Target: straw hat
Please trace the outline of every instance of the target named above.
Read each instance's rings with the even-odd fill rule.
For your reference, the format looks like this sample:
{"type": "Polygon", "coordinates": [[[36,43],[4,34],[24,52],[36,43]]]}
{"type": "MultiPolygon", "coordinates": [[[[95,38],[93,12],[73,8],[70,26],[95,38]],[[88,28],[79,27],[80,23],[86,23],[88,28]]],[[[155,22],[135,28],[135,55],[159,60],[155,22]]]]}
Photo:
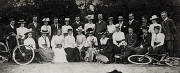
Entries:
{"type": "Polygon", "coordinates": [[[25,23],[27,22],[23,19],[22,19],[17,22],[19,23],[25,23]]]}
{"type": "Polygon", "coordinates": [[[151,20],[157,19],[158,18],[157,15],[153,15],[150,19],[151,20]]]}
{"type": "Polygon", "coordinates": [[[65,18],[65,21],[69,21],[71,19],[69,18],[65,18]]]}
{"type": "Polygon", "coordinates": [[[27,32],[23,35],[28,35],[29,33],[33,33],[33,31],[29,31],[27,32]]]}
{"type": "Polygon", "coordinates": [[[50,21],[50,19],[48,18],[43,18],[42,22],[43,21],[50,21]]]}
{"type": "Polygon", "coordinates": [[[48,30],[41,30],[42,35],[43,34],[47,34],[48,32],[48,30]]]}

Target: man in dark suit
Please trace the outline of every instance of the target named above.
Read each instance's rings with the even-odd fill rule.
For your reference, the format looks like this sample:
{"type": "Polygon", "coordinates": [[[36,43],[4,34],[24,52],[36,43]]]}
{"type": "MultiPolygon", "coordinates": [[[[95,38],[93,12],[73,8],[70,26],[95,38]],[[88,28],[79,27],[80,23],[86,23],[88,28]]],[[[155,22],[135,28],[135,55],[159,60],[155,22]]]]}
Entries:
{"type": "Polygon", "coordinates": [[[51,24],[51,29],[52,35],[56,35],[57,30],[62,28],[62,26],[63,25],[59,24],[58,19],[57,17],[54,17],[54,20],[52,26],[51,24]]]}
{"type": "Polygon", "coordinates": [[[98,14],[98,21],[95,26],[95,37],[96,35],[97,39],[100,39],[100,35],[97,33],[102,32],[106,30],[107,30],[107,24],[104,20],[103,22],[103,15],[102,14],[98,14]]]}
{"type": "Polygon", "coordinates": [[[136,47],[137,41],[137,35],[134,33],[132,28],[128,28],[128,34],[126,34],[126,38],[127,46],[130,47],[136,47]]]}
{"type": "Polygon", "coordinates": [[[136,33],[138,37],[140,34],[140,26],[139,22],[134,19],[134,15],[135,14],[131,13],[129,15],[129,23],[128,28],[133,28],[135,35],[136,33]]]}
{"type": "Polygon", "coordinates": [[[172,19],[168,18],[167,12],[162,12],[161,14],[162,20],[163,18],[162,25],[162,31],[165,35],[165,46],[170,56],[174,56],[174,48],[173,45],[174,47],[174,42],[176,34],[177,34],[176,29],[175,23],[172,19]]]}
{"type": "Polygon", "coordinates": [[[12,17],[10,20],[10,24],[6,27],[5,34],[4,34],[8,41],[9,48],[11,53],[13,52],[13,50],[17,44],[16,37],[17,31],[16,33],[15,21],[12,17]]]}
{"type": "Polygon", "coordinates": [[[33,33],[32,34],[34,39],[36,43],[36,48],[38,48],[38,39],[40,36],[40,26],[37,21],[37,16],[33,16],[33,22],[28,25],[28,29],[32,29],[33,33]]]}
{"type": "Polygon", "coordinates": [[[80,21],[80,17],[78,16],[76,16],[75,19],[75,21],[72,25],[73,30],[73,34],[76,38],[77,34],[77,33],[76,29],[81,26],[83,28],[84,28],[84,24],[80,21]]]}
{"type": "Polygon", "coordinates": [[[123,16],[118,16],[118,21],[120,21],[116,24],[119,24],[121,31],[125,33],[126,35],[128,33],[128,29],[127,25],[128,25],[125,21],[124,23],[124,19],[123,16]]]}

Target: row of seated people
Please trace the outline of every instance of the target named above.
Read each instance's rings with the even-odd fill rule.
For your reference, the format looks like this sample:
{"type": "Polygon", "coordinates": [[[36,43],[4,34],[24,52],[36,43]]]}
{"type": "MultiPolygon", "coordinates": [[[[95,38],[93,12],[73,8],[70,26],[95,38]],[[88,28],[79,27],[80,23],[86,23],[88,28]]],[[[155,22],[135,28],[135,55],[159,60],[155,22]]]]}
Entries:
{"type": "MultiPolygon", "coordinates": [[[[88,29],[88,33],[87,31],[88,36],[83,35],[83,30],[80,26],[77,30],[78,34],[76,38],[73,36],[73,29],[71,28],[70,27],[66,33],[62,33],[62,30],[58,30],[57,35],[53,36],[51,42],[50,41],[48,36],[47,35],[48,33],[46,29],[46,31],[42,31],[42,36],[38,39],[39,53],[44,61],[49,62],[53,61],[54,62],[74,62],[85,61],[92,62],[97,61],[105,63],[109,63],[114,62],[114,58],[117,56],[118,56],[124,61],[122,62],[127,62],[127,57],[133,54],[143,54],[147,52],[148,47],[152,47],[152,52],[159,53],[162,48],[161,48],[164,43],[164,38],[165,38],[164,34],[160,33],[160,27],[157,26],[153,29],[155,30],[155,34],[149,34],[147,28],[143,28],[143,31],[142,40],[138,40],[141,42],[139,42],[140,44],[138,45],[136,36],[133,32],[133,29],[131,28],[128,29],[129,33],[130,34],[125,35],[123,34],[125,33],[121,32],[119,26],[116,26],[116,32],[111,36],[106,32],[104,32],[98,33],[102,36],[100,37],[102,38],[98,39],[93,35],[94,33],[93,29],[88,29]],[[50,44],[52,48],[51,50],[50,48],[50,44]]],[[[31,32],[27,32],[28,38],[24,40],[24,44],[27,45],[34,45],[34,49],[35,47],[36,43],[31,41],[33,41],[32,34],[31,32]]]]}

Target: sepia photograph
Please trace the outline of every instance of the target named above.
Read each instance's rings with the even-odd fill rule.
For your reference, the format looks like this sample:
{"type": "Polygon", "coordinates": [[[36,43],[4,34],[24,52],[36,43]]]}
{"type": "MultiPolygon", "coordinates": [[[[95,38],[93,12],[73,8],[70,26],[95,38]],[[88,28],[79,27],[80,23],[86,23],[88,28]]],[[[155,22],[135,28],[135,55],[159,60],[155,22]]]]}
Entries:
{"type": "Polygon", "coordinates": [[[0,73],[180,73],[180,0],[0,0],[0,73]]]}

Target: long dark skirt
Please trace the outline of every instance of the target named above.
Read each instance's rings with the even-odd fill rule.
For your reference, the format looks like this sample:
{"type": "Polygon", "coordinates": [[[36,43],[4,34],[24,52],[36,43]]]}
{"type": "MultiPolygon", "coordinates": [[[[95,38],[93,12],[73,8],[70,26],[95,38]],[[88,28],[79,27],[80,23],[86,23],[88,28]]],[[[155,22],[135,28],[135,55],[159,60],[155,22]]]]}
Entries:
{"type": "Polygon", "coordinates": [[[49,49],[40,48],[39,51],[40,56],[42,57],[43,61],[47,62],[51,62],[53,60],[54,54],[52,50],[52,49],[49,48],[49,49]]]}
{"type": "Polygon", "coordinates": [[[67,53],[66,57],[68,62],[79,62],[80,60],[80,53],[78,49],[79,48],[65,48],[65,52],[67,53]]]}

